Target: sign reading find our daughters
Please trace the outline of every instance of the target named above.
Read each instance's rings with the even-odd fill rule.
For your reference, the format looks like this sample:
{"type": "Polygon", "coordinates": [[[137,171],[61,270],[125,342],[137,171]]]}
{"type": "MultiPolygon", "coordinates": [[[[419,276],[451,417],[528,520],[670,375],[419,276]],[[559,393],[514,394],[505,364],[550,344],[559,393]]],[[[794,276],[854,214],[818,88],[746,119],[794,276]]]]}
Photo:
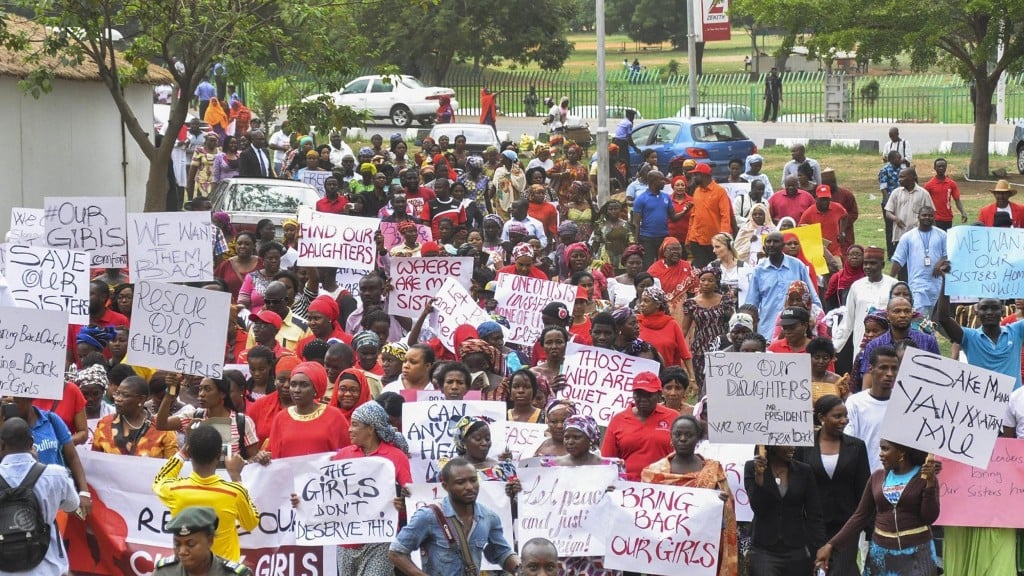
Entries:
{"type": "Polygon", "coordinates": [[[881,437],[894,442],[946,457],[961,463],[983,469],[987,468],[1015,382],[1014,378],[913,348],[907,348],[903,358],[881,428],[881,437]]]}
{"type": "Polygon", "coordinates": [[[194,282],[209,281],[213,279],[213,226],[208,212],[128,213],[128,241],[130,273],[134,282],[149,280],[167,282],[194,282]]]}
{"type": "Polygon", "coordinates": [[[63,398],[68,316],[66,311],[0,307],[0,366],[3,370],[0,380],[0,398],[8,396],[53,399],[63,398]]]}
{"type": "Polygon", "coordinates": [[[947,247],[951,270],[945,277],[945,293],[952,297],[976,297],[980,294],[1001,299],[1007,299],[1024,297],[1024,229],[971,226],[957,226],[947,231],[947,247]]]}
{"type": "Polygon", "coordinates": [[[388,313],[409,318],[418,318],[429,299],[434,297],[448,278],[453,279],[466,289],[470,287],[473,269],[473,257],[450,258],[446,257],[397,257],[390,260],[389,276],[393,288],[388,296],[388,313]]]}
{"type": "Polygon", "coordinates": [[[68,323],[85,325],[89,323],[89,256],[84,252],[37,246],[7,245],[5,273],[15,302],[18,307],[42,310],[60,310],[68,313],[68,323]]]}
{"type": "Polygon", "coordinates": [[[132,364],[191,375],[220,378],[223,370],[224,354],[230,309],[230,294],[190,287],[146,281],[136,282],[133,298],[133,320],[126,361],[132,364]]]}
{"type": "Polygon", "coordinates": [[[537,340],[543,327],[541,311],[547,304],[557,301],[563,303],[571,311],[574,304],[577,288],[572,285],[512,274],[502,274],[498,277],[495,297],[497,304],[496,313],[505,317],[512,327],[504,340],[510,342],[532,346],[537,340]]]}
{"type": "Polygon", "coordinates": [[[315,472],[296,475],[294,482],[294,492],[299,496],[299,505],[296,509],[295,536],[297,545],[331,545],[391,542],[398,533],[398,513],[393,504],[396,482],[394,463],[382,457],[368,457],[340,460],[329,460],[330,456],[325,456],[315,472]]]}
{"type": "Polygon", "coordinates": [[[708,423],[710,442],[725,443],[806,446],[813,445],[813,427],[810,374],[810,356],[804,354],[736,353],[715,352],[705,355],[708,402],[712,407],[708,423]]]}
{"type": "Polygon", "coordinates": [[[565,377],[565,387],[558,392],[558,397],[574,401],[583,415],[592,416],[600,426],[607,426],[613,415],[625,409],[632,400],[633,377],[642,372],[660,373],[660,365],[652,360],[631,356],[610,350],[570,343],[567,346],[563,370],[565,377]]]}
{"type": "Polygon", "coordinates": [[[127,252],[125,202],[123,197],[48,197],[44,198],[44,223],[46,231],[46,242],[48,246],[89,252],[92,267],[119,268],[128,265],[127,252]]]}
{"type": "Polygon", "coordinates": [[[298,214],[300,233],[298,248],[298,265],[303,266],[340,267],[368,271],[374,268],[376,260],[376,247],[374,236],[379,226],[380,219],[326,213],[303,209],[298,214]]]}

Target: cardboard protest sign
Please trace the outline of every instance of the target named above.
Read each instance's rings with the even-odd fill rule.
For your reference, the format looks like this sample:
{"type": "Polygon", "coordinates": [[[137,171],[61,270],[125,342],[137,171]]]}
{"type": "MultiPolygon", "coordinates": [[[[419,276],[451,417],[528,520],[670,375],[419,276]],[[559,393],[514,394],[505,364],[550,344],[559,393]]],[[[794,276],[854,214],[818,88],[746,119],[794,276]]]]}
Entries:
{"type": "Polygon", "coordinates": [[[46,245],[45,241],[44,210],[31,208],[13,207],[11,211],[10,224],[7,239],[9,243],[33,246],[42,246],[46,245]]]}
{"type": "Polygon", "coordinates": [[[976,297],[980,295],[1002,299],[1007,299],[1024,297],[1024,229],[1014,228],[999,228],[976,226],[957,226],[947,231],[947,248],[951,269],[945,279],[946,294],[952,297],[976,297]]]}
{"type": "MultiPolygon", "coordinates": [[[[490,418],[495,422],[491,425],[493,438],[501,438],[502,431],[497,429],[498,424],[503,425],[506,419],[506,408],[504,402],[484,401],[435,401],[431,402],[408,402],[403,405],[402,431],[408,443],[414,482],[435,482],[439,471],[437,467],[438,460],[445,457],[450,458],[455,456],[454,434],[456,424],[463,416],[484,416],[490,418]]],[[[492,451],[499,447],[495,444],[492,451]]]]}
{"type": "Polygon", "coordinates": [[[84,252],[37,246],[7,245],[5,271],[12,295],[18,307],[42,310],[56,310],[68,312],[68,323],[85,325],[89,323],[89,256],[84,252]]]}
{"type": "Polygon", "coordinates": [[[222,374],[231,300],[231,294],[189,287],[148,281],[141,281],[134,284],[132,327],[126,361],[131,364],[186,374],[220,378],[222,374]]]}
{"type": "Polygon", "coordinates": [[[68,315],[66,311],[3,307],[0,311],[0,341],[4,342],[0,349],[0,369],[4,370],[0,382],[0,398],[9,396],[52,399],[63,399],[64,369],[66,359],[68,315]]]}
{"type": "Polygon", "coordinates": [[[713,352],[705,355],[705,370],[709,404],[715,408],[710,411],[709,428],[709,440],[716,443],[728,443],[803,446],[813,445],[813,425],[810,374],[810,355],[803,354],[735,353],[713,352]]]}
{"type": "MultiPolygon", "coordinates": [[[[398,224],[393,222],[384,222],[382,221],[379,228],[384,238],[384,245],[387,250],[404,243],[404,238],[398,230],[398,224]]],[[[419,224],[417,227],[418,233],[417,242],[420,244],[433,240],[433,234],[430,226],[419,224]]]]}
{"type": "Polygon", "coordinates": [[[339,268],[337,272],[336,279],[338,285],[342,290],[346,290],[355,297],[358,298],[359,294],[359,281],[366,275],[365,271],[356,270],[345,268],[339,268]]]}
{"type": "MultiPolygon", "coordinates": [[[[404,398],[406,402],[432,402],[446,399],[443,391],[432,389],[423,390],[407,389],[400,390],[400,395],[404,398]]],[[[479,390],[468,390],[462,399],[465,400],[481,400],[482,396],[479,390]]]]}
{"type": "Polygon", "coordinates": [[[209,281],[213,279],[213,251],[214,229],[208,212],[128,213],[128,240],[130,273],[133,281],[149,280],[167,282],[192,282],[209,281]]]}
{"type": "Polygon", "coordinates": [[[631,482],[620,482],[590,512],[583,525],[588,532],[603,540],[605,545],[604,568],[616,570],[633,570],[642,565],[644,573],[671,576],[681,574],[700,576],[715,576],[718,572],[718,563],[722,532],[723,503],[719,498],[719,491],[631,482]]]}
{"type": "Polygon", "coordinates": [[[583,528],[591,511],[605,496],[608,487],[614,485],[618,477],[618,466],[614,465],[586,466],[586,473],[581,475],[579,467],[544,467],[522,468],[517,471],[523,490],[518,496],[518,533],[520,541],[524,542],[532,538],[546,538],[555,544],[560,557],[587,556],[599,556],[605,553],[604,542],[583,528]]]}
{"type": "Polygon", "coordinates": [[[89,252],[92,267],[117,268],[128,266],[128,252],[126,228],[125,198],[116,196],[100,196],[96,197],[44,197],[44,224],[46,232],[46,245],[53,247],[89,252]]]}
{"type": "Polygon", "coordinates": [[[427,301],[435,296],[448,278],[454,279],[459,285],[468,290],[471,285],[474,259],[470,257],[449,258],[445,257],[398,257],[390,259],[389,277],[391,281],[392,289],[388,296],[388,313],[415,319],[419,317],[427,301]]]}
{"type": "Polygon", "coordinates": [[[537,340],[543,327],[541,312],[546,305],[555,301],[562,302],[571,311],[575,301],[577,286],[511,274],[502,274],[498,277],[495,298],[498,304],[495,312],[503,316],[509,321],[511,329],[505,338],[506,342],[510,342],[532,346],[537,340]]]}
{"type": "Polygon", "coordinates": [[[907,348],[903,358],[881,428],[881,438],[983,469],[987,468],[1016,378],[994,372],[914,348],[907,348]]]}
{"type": "Polygon", "coordinates": [[[1020,503],[1024,495],[1024,443],[1018,439],[998,438],[996,442],[988,468],[982,469],[942,458],[942,472],[938,476],[941,509],[936,525],[975,527],[1006,528],[1024,528],[1024,515],[1020,514],[1020,503]]]}
{"type": "Polygon", "coordinates": [[[824,275],[828,273],[828,267],[824,255],[824,246],[821,231],[821,224],[818,223],[799,226],[785,231],[785,233],[793,233],[799,238],[802,251],[806,257],[811,263],[819,276],[824,275]]]}
{"type": "Polygon", "coordinates": [[[695,452],[705,457],[719,462],[725,471],[730,489],[734,498],[736,518],[740,522],[753,521],[753,512],[750,505],[749,496],[745,488],[743,478],[745,463],[754,457],[755,449],[754,445],[732,444],[717,444],[709,442],[703,442],[697,445],[695,452]]]}
{"type": "Polygon", "coordinates": [[[327,178],[331,177],[333,173],[328,170],[323,171],[307,170],[302,170],[299,175],[299,180],[313,187],[320,198],[325,198],[325,192],[324,183],[327,178]]]}
{"type": "Polygon", "coordinates": [[[557,393],[557,397],[573,400],[580,410],[581,414],[593,417],[600,426],[607,426],[613,415],[625,409],[632,400],[632,379],[638,374],[646,371],[658,374],[661,366],[655,361],[628,355],[614,351],[595,347],[569,343],[566,350],[566,355],[562,372],[565,376],[565,387],[557,393]]]}
{"type": "Polygon", "coordinates": [[[505,430],[505,441],[504,445],[511,453],[514,460],[533,457],[547,437],[548,428],[547,424],[507,421],[504,426],[505,430]]]}
{"type": "Polygon", "coordinates": [[[391,542],[398,533],[398,513],[393,504],[396,484],[394,463],[384,458],[371,456],[359,458],[321,462],[317,471],[296,476],[293,491],[298,495],[300,503],[296,510],[295,532],[297,545],[361,544],[391,542]]]}
{"type": "MultiPolygon", "coordinates": [[[[172,542],[164,528],[172,514],[152,490],[153,479],[167,461],[155,458],[129,458],[119,455],[79,450],[79,454],[90,485],[94,507],[87,520],[89,532],[86,536],[86,525],[73,516],[69,520],[68,529],[71,542],[67,549],[71,570],[76,573],[141,575],[153,573],[155,561],[173,555],[172,542]],[[94,550],[102,550],[102,554],[93,554],[94,550]]],[[[333,456],[327,455],[277,459],[264,466],[246,466],[242,473],[243,481],[260,512],[260,522],[254,530],[240,534],[242,562],[257,574],[333,574],[336,570],[336,546],[296,546],[294,527],[297,511],[291,507],[288,496],[293,490],[294,476],[333,456]]],[[[178,477],[188,477],[192,466],[186,461],[178,477]]],[[[227,481],[227,472],[219,470],[220,476],[227,481]]]]}
{"type": "Polygon", "coordinates": [[[379,224],[379,219],[300,210],[298,217],[300,228],[300,234],[298,246],[298,265],[305,266],[344,267],[356,270],[369,271],[374,268],[376,260],[376,247],[374,236],[379,224]]]}
{"type": "MultiPolygon", "coordinates": [[[[513,547],[513,523],[510,500],[505,491],[506,482],[480,482],[477,502],[495,512],[500,517],[503,534],[509,545],[513,547]]],[[[446,494],[440,483],[415,483],[405,486],[409,491],[409,495],[406,499],[406,509],[410,517],[418,510],[432,504],[440,505],[446,494]]],[[[491,571],[501,571],[502,567],[489,562],[484,555],[479,569],[491,571]]],[[[420,565],[419,555],[414,553],[413,558],[414,562],[420,565]]]]}
{"type": "Polygon", "coordinates": [[[434,311],[431,315],[431,329],[438,337],[446,349],[454,352],[454,333],[457,327],[463,324],[468,324],[475,327],[491,319],[488,314],[474,302],[468,291],[456,280],[448,277],[437,291],[433,305],[434,311]]]}

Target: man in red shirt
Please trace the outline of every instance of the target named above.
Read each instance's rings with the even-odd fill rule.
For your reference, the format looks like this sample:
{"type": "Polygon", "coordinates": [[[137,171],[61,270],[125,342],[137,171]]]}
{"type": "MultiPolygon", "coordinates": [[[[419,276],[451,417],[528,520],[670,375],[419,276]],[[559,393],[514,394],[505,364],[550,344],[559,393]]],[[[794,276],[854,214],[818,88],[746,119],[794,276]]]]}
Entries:
{"type": "Polygon", "coordinates": [[[672,423],[679,413],[659,403],[658,398],[662,388],[661,380],[652,372],[642,372],[633,379],[633,405],[612,417],[607,428],[601,450],[603,456],[621,458],[625,464],[627,481],[640,481],[640,473],[647,466],[673,453],[670,430],[672,423]]]}
{"type": "Polygon", "coordinates": [[[429,188],[420,186],[418,169],[413,168],[408,168],[401,176],[400,178],[406,197],[410,213],[418,217],[425,222],[431,222],[430,203],[436,199],[436,194],[429,188]]]}
{"type": "Polygon", "coordinates": [[[790,217],[797,223],[804,211],[815,203],[815,199],[807,192],[799,188],[796,176],[787,176],[784,182],[784,193],[775,193],[768,200],[769,211],[773,221],[778,224],[783,217],[790,217]]]}
{"type": "Polygon", "coordinates": [[[845,235],[847,212],[840,204],[832,202],[831,186],[825,184],[817,186],[815,204],[804,211],[798,222],[800,226],[817,223],[821,224],[821,234],[823,239],[830,242],[827,249],[835,256],[842,257],[842,243],[845,235]]]}
{"type": "Polygon", "coordinates": [[[845,223],[845,228],[840,230],[842,234],[843,238],[839,243],[843,254],[845,255],[847,249],[855,243],[855,237],[854,224],[859,217],[859,208],[854,194],[848,189],[839,185],[837,181],[835,171],[831,168],[826,168],[822,170],[822,184],[826,184],[830,186],[832,194],[832,202],[841,206],[847,211],[847,217],[845,223]]]}
{"type": "Polygon", "coordinates": [[[935,207],[935,226],[943,230],[949,230],[952,226],[954,216],[951,209],[951,200],[954,201],[961,215],[961,222],[966,223],[968,218],[960,197],[959,187],[953,179],[945,177],[948,165],[944,158],[937,158],[933,165],[935,176],[923,186],[929,193],[935,207]]]}
{"type": "Polygon", "coordinates": [[[320,212],[339,214],[345,214],[349,212],[348,207],[349,201],[338,193],[340,188],[338,178],[331,176],[324,180],[325,197],[318,200],[315,206],[315,211],[320,212]]]}
{"type": "Polygon", "coordinates": [[[711,240],[718,233],[733,233],[732,224],[733,219],[732,206],[728,193],[713,180],[710,165],[701,162],[689,172],[696,185],[693,194],[693,207],[690,211],[690,220],[687,235],[687,243],[694,267],[703,267],[715,259],[711,240]]]}

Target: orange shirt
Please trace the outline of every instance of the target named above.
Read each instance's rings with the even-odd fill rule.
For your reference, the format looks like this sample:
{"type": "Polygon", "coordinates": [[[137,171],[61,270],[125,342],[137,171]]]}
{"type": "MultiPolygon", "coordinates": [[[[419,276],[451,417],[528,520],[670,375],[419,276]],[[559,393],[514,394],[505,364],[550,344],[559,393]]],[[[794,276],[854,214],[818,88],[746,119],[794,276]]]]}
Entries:
{"type": "Polygon", "coordinates": [[[727,192],[718,183],[712,182],[706,187],[697,187],[694,194],[693,207],[690,212],[690,221],[686,241],[702,245],[710,245],[713,236],[721,232],[731,233],[732,205],[727,192]]]}

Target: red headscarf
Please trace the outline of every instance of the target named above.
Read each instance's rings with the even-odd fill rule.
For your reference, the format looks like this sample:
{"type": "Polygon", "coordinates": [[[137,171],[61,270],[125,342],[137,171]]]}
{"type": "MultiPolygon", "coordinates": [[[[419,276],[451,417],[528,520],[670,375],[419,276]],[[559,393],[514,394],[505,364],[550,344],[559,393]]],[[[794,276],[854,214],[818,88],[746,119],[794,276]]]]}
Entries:
{"type": "MultiPolygon", "coordinates": [[[[814,266],[806,257],[802,248],[802,245],[800,245],[796,258],[802,262],[807,268],[813,285],[811,288],[816,291],[818,286],[818,278],[814,266]]],[[[794,240],[800,242],[799,237],[795,234],[786,232],[783,235],[784,244],[794,240]]]]}
{"type": "Polygon", "coordinates": [[[685,298],[685,293],[694,290],[696,286],[692,267],[688,261],[681,259],[671,267],[665,264],[664,255],[668,248],[674,245],[681,246],[680,242],[677,238],[669,236],[662,243],[659,249],[658,258],[648,269],[648,273],[653,277],[659,279],[662,288],[672,300],[680,292],[685,298]]]}
{"type": "Polygon", "coordinates": [[[324,367],[320,364],[316,362],[303,362],[292,368],[291,373],[292,379],[296,375],[301,374],[307,376],[311,381],[314,388],[315,397],[315,401],[319,401],[326,392],[328,385],[328,376],[324,367]]]}
{"type": "Polygon", "coordinates": [[[334,390],[332,394],[332,402],[351,422],[352,413],[360,406],[371,400],[369,385],[364,372],[357,368],[353,367],[342,371],[334,385],[334,390]],[[340,384],[342,379],[349,379],[354,380],[359,384],[360,390],[356,403],[349,409],[343,408],[340,404],[340,384]]]}
{"type": "Polygon", "coordinates": [[[858,244],[853,244],[846,251],[846,257],[843,262],[843,267],[841,271],[835,274],[830,278],[826,292],[826,298],[830,298],[843,290],[848,290],[854,282],[866,276],[862,265],[857,268],[853,268],[849,262],[849,255],[852,250],[856,248],[864,252],[864,247],[858,244]]]}
{"type": "Polygon", "coordinates": [[[456,327],[453,336],[453,347],[456,354],[456,359],[461,361],[460,349],[463,342],[473,339],[480,339],[477,329],[473,326],[468,324],[463,324],[456,327]]]}
{"type": "Polygon", "coordinates": [[[453,181],[457,180],[458,176],[445,157],[441,154],[435,154],[431,162],[437,171],[442,164],[447,168],[447,170],[435,175],[438,176],[446,175],[449,180],[453,181]]]}

